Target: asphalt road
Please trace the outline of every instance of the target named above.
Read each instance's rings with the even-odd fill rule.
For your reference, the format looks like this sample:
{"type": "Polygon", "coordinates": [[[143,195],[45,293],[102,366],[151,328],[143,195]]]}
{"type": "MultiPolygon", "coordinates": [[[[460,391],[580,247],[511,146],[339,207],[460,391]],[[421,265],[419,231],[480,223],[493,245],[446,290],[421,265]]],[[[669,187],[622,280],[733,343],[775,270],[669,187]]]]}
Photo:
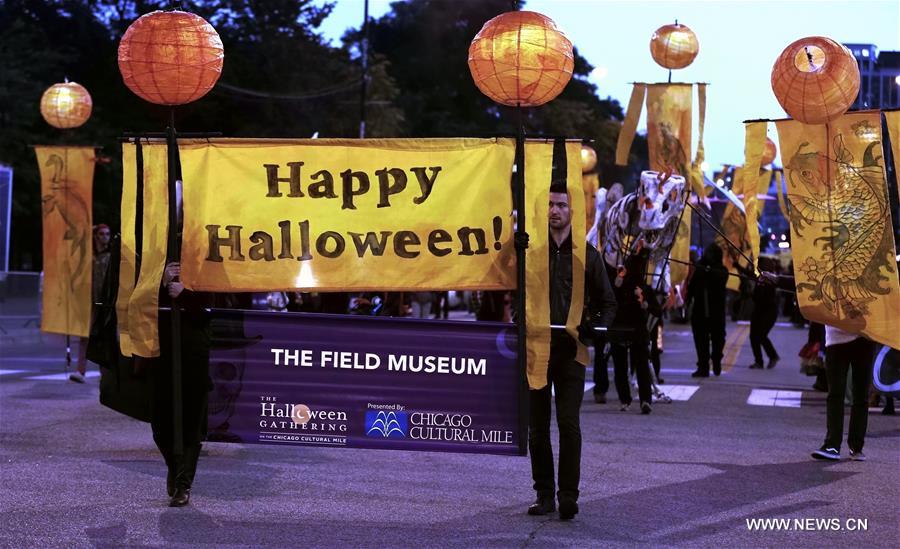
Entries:
{"type": "Polygon", "coordinates": [[[35,379],[63,371],[64,345],[61,338],[28,333],[5,337],[0,352],[0,547],[360,546],[443,547],[631,547],[640,546],[743,547],[900,546],[900,417],[871,412],[866,446],[867,462],[821,463],[808,457],[825,436],[824,395],[810,390],[812,379],[799,374],[796,352],[806,339],[805,332],[779,325],[773,337],[784,359],[774,370],[752,370],[746,325],[730,325],[724,376],[697,382],[689,377],[695,359],[687,327],[671,326],[666,333],[662,390],[682,400],[655,404],[651,416],[621,412],[616,404],[595,405],[587,392],[581,416],[584,434],[581,511],[573,522],[524,514],[533,497],[528,458],[515,457],[210,443],[205,446],[189,508],[173,509],[166,506],[164,465],[155,448],[148,426],[99,405],[97,377],[80,386],[61,379],[35,379]],[[776,531],[750,528],[748,519],[790,519],[776,531]]]}

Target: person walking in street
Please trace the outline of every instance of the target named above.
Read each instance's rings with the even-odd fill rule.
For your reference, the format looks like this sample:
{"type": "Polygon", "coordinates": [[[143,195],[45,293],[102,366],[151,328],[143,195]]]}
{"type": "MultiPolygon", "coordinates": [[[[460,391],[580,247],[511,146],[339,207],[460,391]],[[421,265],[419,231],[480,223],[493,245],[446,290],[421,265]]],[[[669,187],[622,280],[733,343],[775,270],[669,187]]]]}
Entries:
{"type": "MultiPolygon", "coordinates": [[[[773,368],[778,362],[780,358],[768,336],[777,319],[778,310],[775,285],[756,283],[753,292],[753,310],[751,316],[749,337],[755,362],[748,367],[752,369],[760,369],[764,367],[762,352],[763,348],[769,359],[766,368],[773,368]]],[[[761,257],[758,262],[758,268],[762,271],[774,271],[774,266],[769,258],[761,257]]]]}
{"type": "Polygon", "coordinates": [[[709,377],[711,358],[713,366],[713,371],[716,376],[720,375],[726,334],[725,327],[725,298],[728,273],[723,264],[723,252],[717,244],[713,243],[706,247],[688,284],[688,302],[693,304],[691,312],[691,323],[697,357],[697,370],[692,373],[692,377],[709,377]]]}
{"type": "MultiPolygon", "coordinates": [[[[100,223],[93,228],[93,258],[92,273],[91,318],[89,326],[93,326],[98,314],[97,304],[100,300],[106,275],[109,269],[111,251],[110,249],[111,231],[108,225],[100,223]]],[[[79,342],[79,351],[76,364],[76,371],[69,375],[70,380],[77,383],[85,383],[89,337],[80,337],[79,342]]]]}
{"type": "MultiPolygon", "coordinates": [[[[547,382],[543,388],[530,390],[529,446],[536,501],[528,509],[528,515],[547,515],[556,509],[554,494],[555,487],[553,452],[550,439],[551,388],[554,392],[559,433],[559,465],[558,484],[559,516],[561,520],[571,520],[578,512],[581,448],[580,407],[583,399],[585,379],[585,366],[576,361],[577,341],[563,330],[552,330],[547,382]]],[[[551,324],[558,325],[566,323],[571,302],[573,284],[571,214],[566,186],[564,179],[552,182],[549,195],[549,224],[550,316],[551,324]]],[[[585,302],[589,321],[607,327],[615,317],[616,302],[610,287],[601,256],[592,246],[586,246],[585,277],[585,302]]]]}
{"type": "Polygon", "coordinates": [[[825,325],[826,348],[825,355],[825,366],[828,383],[828,394],[826,400],[826,435],[823,445],[811,454],[813,458],[825,460],[840,460],[840,451],[843,434],[845,398],[848,370],[851,376],[852,400],[847,441],[851,460],[864,461],[866,458],[862,451],[867,428],[868,416],[868,396],[876,345],[872,341],[857,334],[847,332],[832,326],[825,325]]]}

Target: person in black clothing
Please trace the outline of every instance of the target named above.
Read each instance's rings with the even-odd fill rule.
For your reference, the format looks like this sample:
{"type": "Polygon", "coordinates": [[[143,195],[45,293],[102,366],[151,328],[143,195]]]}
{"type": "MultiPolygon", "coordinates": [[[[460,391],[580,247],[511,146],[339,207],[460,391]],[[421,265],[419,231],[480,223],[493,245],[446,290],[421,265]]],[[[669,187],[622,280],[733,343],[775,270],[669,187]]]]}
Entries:
{"type": "MultiPolygon", "coordinates": [[[[559,515],[562,520],[572,519],[578,510],[581,449],[580,408],[584,394],[585,366],[576,361],[577,343],[565,330],[552,330],[547,382],[543,388],[530,390],[530,404],[529,445],[536,500],[528,509],[529,515],[547,515],[555,510],[553,453],[550,439],[551,385],[554,389],[559,433],[559,515]]],[[[549,192],[549,228],[550,308],[551,324],[560,325],[566,323],[571,302],[573,282],[571,220],[569,200],[564,181],[554,181],[549,192]]],[[[587,324],[609,325],[615,316],[616,303],[607,278],[602,258],[594,248],[584,243],[578,243],[586,247],[585,276],[585,305],[588,313],[587,324]]]]}
{"type": "Polygon", "coordinates": [[[710,359],[712,360],[715,375],[720,375],[725,341],[725,298],[728,273],[722,262],[723,256],[722,249],[714,243],[707,246],[697,264],[688,285],[688,302],[693,304],[691,315],[691,324],[697,356],[697,369],[691,377],[709,377],[710,359]]]}
{"type": "Polygon", "coordinates": [[[611,346],[611,353],[614,364],[614,380],[622,411],[626,411],[630,408],[632,401],[628,372],[630,355],[630,363],[636,374],[638,383],[641,414],[649,414],[651,410],[651,383],[649,359],[650,338],[647,322],[649,313],[659,318],[661,311],[654,290],[645,282],[648,254],[642,241],[638,241],[635,252],[629,257],[615,275],[613,285],[618,308],[614,323],[614,328],[623,328],[622,333],[627,334],[615,338],[611,346]]]}
{"type": "MultiPolygon", "coordinates": [[[[776,289],[773,285],[756,283],[753,292],[753,310],[751,316],[749,337],[755,362],[748,367],[752,369],[763,369],[763,363],[762,349],[764,349],[769,359],[766,368],[772,368],[776,365],[780,358],[768,336],[776,321],[778,312],[776,293],[776,289]]],[[[759,258],[758,266],[761,271],[769,272],[774,270],[774,266],[768,258],[759,258]]]]}
{"type": "Polygon", "coordinates": [[[161,310],[159,316],[160,356],[149,360],[152,392],[151,399],[151,423],[154,440],[167,465],[167,492],[170,497],[170,507],[180,507],[188,504],[202,443],[206,436],[207,414],[207,399],[211,384],[208,372],[210,341],[210,318],[206,309],[212,306],[212,294],[188,291],[178,280],[181,266],[176,262],[168,263],[164,271],[159,306],[166,309],[174,300],[181,310],[182,430],[182,454],[176,454],[174,440],[172,346],[170,316],[168,311],[161,310]]]}

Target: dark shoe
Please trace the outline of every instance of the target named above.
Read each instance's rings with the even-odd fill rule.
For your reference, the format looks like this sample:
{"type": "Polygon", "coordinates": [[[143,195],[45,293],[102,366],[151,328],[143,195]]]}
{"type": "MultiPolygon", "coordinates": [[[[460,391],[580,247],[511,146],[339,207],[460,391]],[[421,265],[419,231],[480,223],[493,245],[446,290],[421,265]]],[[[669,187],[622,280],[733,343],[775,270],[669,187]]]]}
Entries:
{"type": "Polygon", "coordinates": [[[713,372],[715,376],[720,376],[721,374],[722,369],[721,368],[721,364],[714,364],[713,367],[713,372]]]}
{"type": "Polygon", "coordinates": [[[823,460],[840,461],[840,453],[838,449],[830,447],[829,448],[823,447],[813,452],[812,452],[811,456],[815,459],[823,460]]]}
{"type": "Polygon", "coordinates": [[[628,403],[622,403],[620,407],[620,411],[625,412],[627,412],[630,408],[631,404],[630,402],[628,403]]]}
{"type": "Polygon", "coordinates": [[[865,455],[861,450],[857,451],[850,450],[850,460],[857,461],[866,461],[866,458],[867,459],[865,455]]]}
{"type": "Polygon", "coordinates": [[[812,385],[813,389],[817,391],[824,392],[828,392],[828,388],[826,384],[821,384],[817,382],[812,385]]]}
{"type": "Polygon", "coordinates": [[[528,508],[527,513],[528,515],[537,516],[541,516],[549,514],[556,510],[555,499],[551,496],[547,497],[538,497],[536,501],[528,508]]]}
{"type": "Polygon", "coordinates": [[[759,362],[755,362],[748,366],[749,369],[762,369],[765,367],[759,362]]]}
{"type": "Polygon", "coordinates": [[[182,507],[188,505],[190,498],[190,488],[186,488],[178,487],[175,492],[170,501],[169,506],[172,507],[182,507]]]}
{"type": "Polygon", "coordinates": [[[658,384],[665,384],[665,380],[663,378],[659,377],[658,376],[657,382],[658,380],[658,384]]]}
{"type": "Polygon", "coordinates": [[[709,376],[709,372],[707,371],[702,371],[698,369],[694,372],[691,375],[692,378],[708,378],[709,376]]]}
{"type": "Polygon", "coordinates": [[[643,415],[647,415],[651,413],[652,409],[651,404],[648,402],[642,402],[640,406],[641,408],[641,412],[643,415]]]}
{"type": "Polygon", "coordinates": [[[594,399],[595,403],[601,404],[605,404],[607,401],[606,395],[602,393],[595,393],[594,395],[594,399]]]}
{"type": "Polygon", "coordinates": [[[578,506],[576,501],[571,499],[561,499],[559,506],[559,512],[560,520],[572,520],[579,510],[578,506]]]}
{"type": "Polygon", "coordinates": [[[779,361],[780,357],[776,357],[770,359],[767,365],[767,369],[771,369],[775,367],[779,361]]]}
{"type": "Polygon", "coordinates": [[[85,382],[85,378],[84,374],[81,373],[76,371],[77,372],[72,372],[69,376],[69,380],[80,384],[84,384],[85,382]]]}

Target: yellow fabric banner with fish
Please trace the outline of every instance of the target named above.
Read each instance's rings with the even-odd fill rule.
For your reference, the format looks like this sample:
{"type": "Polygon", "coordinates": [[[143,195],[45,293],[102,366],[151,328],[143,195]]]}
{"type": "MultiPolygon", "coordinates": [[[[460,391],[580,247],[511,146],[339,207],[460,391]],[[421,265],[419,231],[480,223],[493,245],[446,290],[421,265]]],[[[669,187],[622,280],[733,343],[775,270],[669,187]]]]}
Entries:
{"type": "MultiPolygon", "coordinates": [[[[678,174],[690,182],[691,172],[692,106],[692,84],[649,84],[647,91],[647,133],[650,169],[659,172],[678,174]]],[[[681,219],[670,254],[674,262],[670,263],[670,278],[672,284],[679,284],[685,280],[690,257],[691,219],[690,211],[686,211],[681,219]]]]}
{"type": "Polygon", "coordinates": [[[265,291],[303,289],[323,291],[478,289],[514,289],[515,279],[510,182],[515,147],[512,139],[467,139],[277,140],[217,139],[180,143],[184,183],[184,223],[181,278],[188,289],[210,291],[265,291]]]}
{"type": "Polygon", "coordinates": [[[92,286],[93,244],[92,225],[92,193],[95,158],[94,147],[71,147],[39,146],[35,148],[41,176],[43,275],[41,330],[46,332],[87,337],[90,331],[92,286]]]}
{"type": "Polygon", "coordinates": [[[884,168],[880,112],[848,113],[826,125],[806,125],[792,120],[776,122],[784,164],[798,300],[801,311],[806,318],[843,329],[895,348],[900,348],[900,332],[896,324],[900,308],[900,288],[896,270],[894,241],[884,168]]]}
{"type": "Polygon", "coordinates": [[[740,173],[744,180],[742,200],[745,208],[745,214],[747,233],[747,241],[750,247],[749,258],[753,261],[752,268],[756,274],[760,245],[760,239],[758,221],[761,211],[759,204],[758,193],[761,178],[765,175],[760,173],[762,157],[766,142],[766,122],[752,122],[745,125],[745,163],[740,173]]]}

